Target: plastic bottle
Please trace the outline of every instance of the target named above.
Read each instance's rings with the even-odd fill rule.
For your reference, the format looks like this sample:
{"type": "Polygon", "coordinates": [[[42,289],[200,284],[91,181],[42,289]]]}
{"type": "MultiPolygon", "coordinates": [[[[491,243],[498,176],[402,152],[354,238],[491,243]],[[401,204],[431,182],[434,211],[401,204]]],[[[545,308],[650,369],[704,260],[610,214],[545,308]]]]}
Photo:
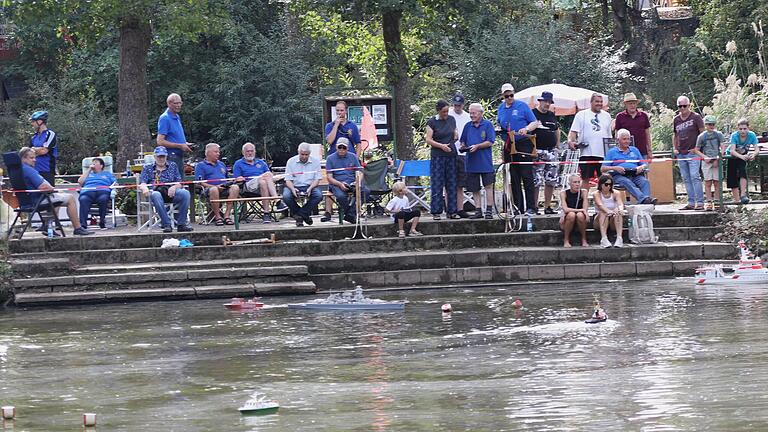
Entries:
{"type": "Polygon", "coordinates": [[[526,228],[527,232],[532,232],[533,230],[533,226],[531,216],[530,214],[527,215],[527,219],[526,228]]]}
{"type": "Polygon", "coordinates": [[[54,237],[54,231],[52,226],[50,224],[47,228],[47,236],[49,239],[53,239],[54,237]]]}
{"type": "Polygon", "coordinates": [[[127,160],[126,163],[126,170],[125,175],[127,176],[131,176],[132,172],[131,171],[131,166],[130,161],[127,160]]]}

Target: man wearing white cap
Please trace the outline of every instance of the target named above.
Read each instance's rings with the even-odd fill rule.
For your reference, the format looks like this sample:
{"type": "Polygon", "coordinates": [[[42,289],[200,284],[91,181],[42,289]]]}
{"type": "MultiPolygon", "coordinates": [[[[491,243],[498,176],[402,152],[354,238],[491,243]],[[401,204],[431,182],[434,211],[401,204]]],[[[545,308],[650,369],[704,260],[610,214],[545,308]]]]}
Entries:
{"type": "Polygon", "coordinates": [[[605,147],[603,139],[612,139],[611,126],[611,115],[603,109],[603,96],[595,92],[590,99],[590,109],[580,111],[575,116],[568,137],[569,147],[574,151],[577,147],[581,149],[580,166],[581,177],[585,181],[599,177],[601,170],[601,162],[605,156],[605,147]]]}

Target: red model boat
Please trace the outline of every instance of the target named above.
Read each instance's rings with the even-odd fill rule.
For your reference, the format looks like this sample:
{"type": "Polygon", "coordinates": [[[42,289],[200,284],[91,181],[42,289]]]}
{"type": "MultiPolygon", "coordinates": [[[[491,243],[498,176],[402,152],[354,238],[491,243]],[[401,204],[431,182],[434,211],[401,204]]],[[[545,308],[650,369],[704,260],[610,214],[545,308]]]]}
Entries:
{"type": "Polygon", "coordinates": [[[230,302],[223,305],[228,309],[233,310],[251,310],[260,308],[264,306],[264,304],[258,301],[259,297],[255,297],[252,299],[246,300],[243,298],[232,298],[230,302]]]}

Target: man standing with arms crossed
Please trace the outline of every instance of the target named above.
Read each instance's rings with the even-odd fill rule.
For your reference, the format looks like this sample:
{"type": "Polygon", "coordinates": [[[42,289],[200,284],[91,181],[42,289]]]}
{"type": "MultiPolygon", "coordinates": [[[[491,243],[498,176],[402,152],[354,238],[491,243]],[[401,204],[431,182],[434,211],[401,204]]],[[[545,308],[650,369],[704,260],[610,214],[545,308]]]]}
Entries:
{"type": "Polygon", "coordinates": [[[177,93],[173,93],[168,96],[166,101],[168,107],[164,113],[160,115],[157,126],[158,132],[156,141],[158,146],[162,146],[166,148],[168,153],[168,161],[175,163],[183,182],[184,175],[183,152],[191,152],[191,143],[186,140],[184,129],[179,114],[183,103],[181,98],[177,93]]]}

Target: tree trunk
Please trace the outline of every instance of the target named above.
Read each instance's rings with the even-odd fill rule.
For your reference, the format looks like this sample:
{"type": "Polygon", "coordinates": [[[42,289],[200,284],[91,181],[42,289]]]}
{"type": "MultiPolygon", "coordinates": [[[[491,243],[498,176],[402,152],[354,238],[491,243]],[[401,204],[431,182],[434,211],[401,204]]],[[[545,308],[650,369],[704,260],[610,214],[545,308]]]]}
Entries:
{"type": "Polygon", "coordinates": [[[631,42],[631,30],[628,21],[628,17],[626,0],[611,0],[613,27],[613,35],[614,45],[618,47],[631,42]]]}
{"type": "Polygon", "coordinates": [[[146,75],[147,71],[147,56],[151,39],[151,31],[149,23],[145,18],[133,17],[125,17],[120,23],[118,95],[118,127],[119,137],[118,142],[117,169],[125,165],[125,160],[131,160],[137,157],[141,147],[146,151],[152,148],[151,137],[148,127],[148,96],[146,75]]]}
{"type": "Polygon", "coordinates": [[[396,123],[395,137],[397,157],[404,160],[412,159],[416,156],[412,140],[413,133],[410,115],[410,87],[408,73],[408,61],[402,44],[400,27],[402,18],[402,10],[392,9],[384,9],[383,14],[383,34],[386,57],[386,75],[388,83],[394,88],[394,112],[396,123]]]}

